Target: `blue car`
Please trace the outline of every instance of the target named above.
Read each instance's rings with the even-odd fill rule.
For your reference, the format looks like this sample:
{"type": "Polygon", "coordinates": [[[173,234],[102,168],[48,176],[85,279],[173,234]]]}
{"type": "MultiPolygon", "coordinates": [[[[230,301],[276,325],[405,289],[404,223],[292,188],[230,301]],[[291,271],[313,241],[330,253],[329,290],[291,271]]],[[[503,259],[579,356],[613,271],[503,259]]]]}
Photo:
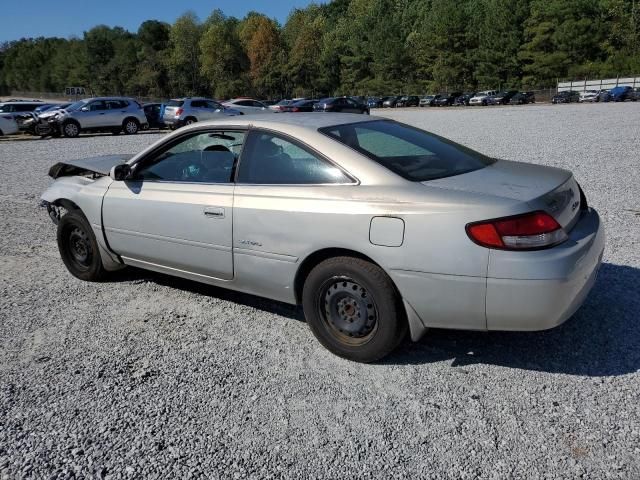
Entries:
{"type": "Polygon", "coordinates": [[[630,100],[635,101],[636,99],[633,90],[632,86],[619,86],[609,90],[609,94],[611,98],[611,101],[619,102],[623,102],[626,100],[630,100]]]}

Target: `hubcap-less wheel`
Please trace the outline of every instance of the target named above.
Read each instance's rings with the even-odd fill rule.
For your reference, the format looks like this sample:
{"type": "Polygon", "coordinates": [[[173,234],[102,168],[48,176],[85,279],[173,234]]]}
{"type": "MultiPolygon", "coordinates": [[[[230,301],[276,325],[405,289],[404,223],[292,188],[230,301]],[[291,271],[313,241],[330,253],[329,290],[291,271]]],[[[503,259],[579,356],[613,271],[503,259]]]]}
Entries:
{"type": "Polygon", "coordinates": [[[374,335],[377,328],[378,313],[373,299],[364,287],[351,279],[345,278],[332,278],[326,282],[321,290],[320,315],[338,340],[347,345],[357,346],[366,344],[374,335]]]}
{"type": "Polygon", "coordinates": [[[137,133],[138,129],[138,126],[136,122],[132,120],[126,122],[125,126],[125,130],[127,134],[133,134],[137,133]]]}
{"type": "Polygon", "coordinates": [[[86,232],[78,227],[76,227],[70,232],[68,242],[68,249],[71,257],[78,267],[82,269],[88,269],[91,265],[93,257],[93,251],[90,240],[86,232]]]}
{"type": "Polygon", "coordinates": [[[64,126],[65,135],[69,137],[75,137],[79,135],[79,129],[77,125],[73,123],[69,123],[64,126]]]}

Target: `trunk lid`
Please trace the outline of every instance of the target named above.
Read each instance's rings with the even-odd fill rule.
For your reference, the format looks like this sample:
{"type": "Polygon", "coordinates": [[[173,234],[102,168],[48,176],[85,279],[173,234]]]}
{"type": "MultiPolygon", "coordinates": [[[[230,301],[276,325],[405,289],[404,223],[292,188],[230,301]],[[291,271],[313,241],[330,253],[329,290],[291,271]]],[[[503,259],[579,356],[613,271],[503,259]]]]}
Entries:
{"type": "Polygon", "coordinates": [[[580,189],[571,172],[556,168],[504,160],[500,160],[482,169],[460,175],[429,181],[421,182],[427,186],[510,199],[527,203],[531,210],[542,210],[552,215],[561,226],[567,230],[571,229],[577,220],[580,209],[580,189]]]}

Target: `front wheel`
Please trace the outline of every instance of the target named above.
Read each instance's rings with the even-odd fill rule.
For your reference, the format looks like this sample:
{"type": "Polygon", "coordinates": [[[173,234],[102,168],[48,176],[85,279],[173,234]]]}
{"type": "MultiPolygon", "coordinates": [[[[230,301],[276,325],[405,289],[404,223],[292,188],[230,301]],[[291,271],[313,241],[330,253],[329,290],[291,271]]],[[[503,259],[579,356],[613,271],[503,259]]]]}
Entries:
{"type": "Polygon", "coordinates": [[[73,276],[86,281],[99,281],[105,277],[106,271],[102,263],[96,238],[88,221],[79,211],[71,211],[60,218],[57,231],[57,241],[61,257],[66,267],[73,276]]]}
{"type": "Polygon", "coordinates": [[[78,124],[72,121],[68,121],[70,122],[66,122],[63,126],[63,132],[65,136],[66,137],[71,138],[75,138],[79,136],[80,132],[80,128],[78,124]]]}
{"type": "Polygon", "coordinates": [[[355,361],[368,363],[379,360],[396,348],[406,333],[407,325],[399,296],[391,280],[381,268],[367,261],[351,257],[335,257],[322,262],[311,271],[305,282],[303,290],[303,309],[310,329],[323,346],[336,355],[355,361]]]}

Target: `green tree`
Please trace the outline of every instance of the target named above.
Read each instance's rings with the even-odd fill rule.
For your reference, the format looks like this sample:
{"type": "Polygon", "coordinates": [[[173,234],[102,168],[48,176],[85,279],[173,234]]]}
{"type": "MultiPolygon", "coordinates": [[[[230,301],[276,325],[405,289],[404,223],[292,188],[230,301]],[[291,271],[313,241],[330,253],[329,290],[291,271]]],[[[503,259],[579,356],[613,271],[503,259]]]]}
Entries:
{"type": "Polygon", "coordinates": [[[178,18],[171,28],[169,38],[169,45],[168,66],[172,91],[181,95],[194,95],[204,92],[204,83],[201,75],[200,52],[200,42],[202,35],[202,27],[195,13],[189,12],[178,18]]]}
{"type": "Polygon", "coordinates": [[[211,92],[218,98],[227,98],[240,95],[246,92],[249,83],[247,73],[249,62],[242,47],[238,31],[239,21],[233,17],[227,17],[217,9],[206,22],[206,29],[200,42],[201,73],[208,85],[211,92]]]}

